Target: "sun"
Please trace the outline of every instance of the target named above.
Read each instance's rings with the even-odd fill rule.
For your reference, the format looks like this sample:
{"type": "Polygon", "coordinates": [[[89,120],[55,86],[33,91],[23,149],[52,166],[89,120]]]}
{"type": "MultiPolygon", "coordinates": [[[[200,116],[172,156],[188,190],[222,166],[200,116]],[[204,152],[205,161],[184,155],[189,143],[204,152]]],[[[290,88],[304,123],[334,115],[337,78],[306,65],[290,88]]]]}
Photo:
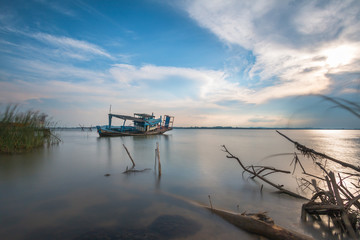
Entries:
{"type": "Polygon", "coordinates": [[[350,45],[341,45],[339,46],[334,48],[330,48],[324,51],[324,54],[327,58],[325,62],[329,67],[334,68],[349,64],[355,58],[357,51],[358,53],[358,48],[354,46],[350,45]]]}

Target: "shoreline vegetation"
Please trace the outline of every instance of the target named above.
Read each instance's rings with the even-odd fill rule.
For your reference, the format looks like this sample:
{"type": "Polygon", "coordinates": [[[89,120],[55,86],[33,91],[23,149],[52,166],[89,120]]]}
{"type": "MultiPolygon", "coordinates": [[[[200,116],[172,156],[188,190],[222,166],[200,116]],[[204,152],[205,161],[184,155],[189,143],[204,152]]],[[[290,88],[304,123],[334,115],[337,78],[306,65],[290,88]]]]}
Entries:
{"type": "Polygon", "coordinates": [[[19,111],[18,105],[10,105],[12,104],[6,106],[5,111],[0,113],[0,153],[16,153],[27,152],[39,147],[48,146],[59,143],[61,141],[59,137],[53,134],[51,130],[54,126],[53,122],[47,119],[47,115],[38,111],[29,110],[24,112],[19,111]]]}

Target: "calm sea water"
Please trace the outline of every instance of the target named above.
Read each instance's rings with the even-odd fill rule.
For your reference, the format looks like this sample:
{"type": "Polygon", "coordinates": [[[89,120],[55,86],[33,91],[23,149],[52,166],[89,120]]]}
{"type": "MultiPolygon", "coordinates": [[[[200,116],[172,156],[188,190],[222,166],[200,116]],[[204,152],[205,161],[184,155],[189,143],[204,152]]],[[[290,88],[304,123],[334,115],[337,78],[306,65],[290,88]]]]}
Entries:
{"type": "MultiPolygon", "coordinates": [[[[0,155],[0,239],[236,239],[258,239],[258,237],[242,231],[202,208],[191,204],[190,200],[209,206],[209,194],[214,207],[221,208],[236,212],[267,212],[277,224],[287,228],[311,235],[318,239],[328,239],[330,236],[318,234],[311,226],[300,222],[300,209],[304,201],[282,195],[274,194],[271,187],[265,186],[261,193],[259,184],[249,179],[247,175],[242,175],[242,168],[232,159],[228,159],[220,146],[224,145],[247,165],[269,165],[292,171],[290,164],[293,156],[289,155],[269,156],[295,152],[293,145],[273,130],[198,130],[176,129],[165,135],[145,137],[127,137],[99,138],[96,132],[68,131],[59,132],[63,141],[59,145],[29,153],[14,155],[0,155]],[[161,179],[154,171],[155,150],[157,141],[159,143],[162,168],[161,179]],[[127,147],[135,162],[138,170],[150,168],[143,172],[128,174],[122,173],[132,165],[123,145],[127,147]]],[[[310,147],[339,159],[355,164],[360,164],[360,130],[282,130],[287,136],[310,147]]],[[[296,176],[300,173],[293,175],[275,175],[270,178],[297,192],[296,176]]],[[[313,167],[310,161],[303,160],[303,164],[315,174],[320,174],[319,170],[313,167]]]]}

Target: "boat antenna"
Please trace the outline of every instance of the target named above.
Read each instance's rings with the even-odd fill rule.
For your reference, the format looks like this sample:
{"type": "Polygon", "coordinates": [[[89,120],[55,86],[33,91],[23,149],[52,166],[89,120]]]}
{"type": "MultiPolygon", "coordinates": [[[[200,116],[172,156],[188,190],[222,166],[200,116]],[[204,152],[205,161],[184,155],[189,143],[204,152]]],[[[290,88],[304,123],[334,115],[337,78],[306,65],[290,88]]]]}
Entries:
{"type": "Polygon", "coordinates": [[[109,113],[111,113],[111,105],[110,103],[109,113]]]}

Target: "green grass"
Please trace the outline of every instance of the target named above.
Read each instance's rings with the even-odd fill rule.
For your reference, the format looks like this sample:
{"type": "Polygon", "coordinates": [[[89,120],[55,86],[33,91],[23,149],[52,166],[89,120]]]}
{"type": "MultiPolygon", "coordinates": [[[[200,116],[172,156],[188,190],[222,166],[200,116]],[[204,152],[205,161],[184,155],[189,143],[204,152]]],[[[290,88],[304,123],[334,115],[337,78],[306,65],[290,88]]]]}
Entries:
{"type": "Polygon", "coordinates": [[[36,111],[18,112],[18,105],[8,105],[4,112],[0,113],[0,152],[9,153],[27,152],[35,148],[44,147],[42,146],[55,144],[60,142],[60,139],[52,133],[50,129],[54,124],[50,121],[47,120],[47,115],[36,111]]]}

